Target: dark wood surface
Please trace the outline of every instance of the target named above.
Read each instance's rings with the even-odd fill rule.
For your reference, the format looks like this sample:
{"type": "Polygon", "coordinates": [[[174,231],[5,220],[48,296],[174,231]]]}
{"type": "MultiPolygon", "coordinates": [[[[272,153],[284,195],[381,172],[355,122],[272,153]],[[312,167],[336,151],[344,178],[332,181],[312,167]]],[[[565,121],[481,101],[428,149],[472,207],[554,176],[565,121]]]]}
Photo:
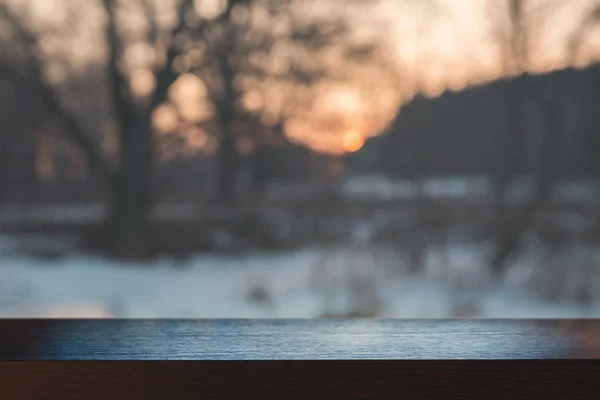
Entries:
{"type": "Polygon", "coordinates": [[[454,398],[463,399],[598,399],[600,369],[597,362],[591,360],[463,361],[330,361],[274,361],[134,362],[130,361],[100,362],[0,362],[0,398],[9,400],[26,399],[86,400],[99,399],[227,399],[303,399],[358,399],[362,400],[419,398],[424,399],[454,398]]]}
{"type": "Polygon", "coordinates": [[[536,398],[597,399],[600,385],[600,320],[465,320],[461,321],[389,320],[214,320],[0,320],[0,395],[1,399],[231,399],[328,399],[483,398],[532,399],[536,398]]]}
{"type": "Polygon", "coordinates": [[[561,359],[600,358],[600,320],[161,320],[0,320],[0,360],[413,360],[418,359],[441,360],[464,359],[469,360],[500,359],[561,359]]]}

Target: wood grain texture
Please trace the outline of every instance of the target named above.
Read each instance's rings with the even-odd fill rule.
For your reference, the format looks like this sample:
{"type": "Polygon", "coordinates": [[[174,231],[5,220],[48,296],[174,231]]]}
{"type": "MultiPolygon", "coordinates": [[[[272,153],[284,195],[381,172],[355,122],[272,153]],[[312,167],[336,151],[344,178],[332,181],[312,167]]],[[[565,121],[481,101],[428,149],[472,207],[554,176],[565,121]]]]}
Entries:
{"type": "Polygon", "coordinates": [[[600,320],[161,320],[49,320],[0,320],[0,360],[347,360],[474,359],[549,359],[600,358],[600,320]]]}
{"type": "Polygon", "coordinates": [[[387,399],[457,397],[462,398],[597,398],[600,390],[600,320],[475,320],[471,321],[381,320],[91,320],[0,320],[0,377],[0,399],[150,399],[161,398],[206,399],[267,398],[280,399],[387,399]]]}

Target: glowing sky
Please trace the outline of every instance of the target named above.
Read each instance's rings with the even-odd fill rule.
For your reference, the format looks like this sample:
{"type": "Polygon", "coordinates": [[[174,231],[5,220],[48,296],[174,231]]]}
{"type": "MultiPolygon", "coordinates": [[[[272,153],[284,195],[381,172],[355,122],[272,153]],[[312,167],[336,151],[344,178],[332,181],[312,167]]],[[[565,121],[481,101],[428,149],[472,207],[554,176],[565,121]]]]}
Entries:
{"type": "MultiPolygon", "coordinates": [[[[357,12],[356,31],[366,35],[374,35],[388,42],[397,53],[396,58],[402,71],[402,87],[390,88],[390,94],[385,95],[378,89],[378,100],[360,91],[351,82],[345,86],[322,88],[327,95],[318,100],[315,107],[325,116],[320,126],[316,122],[315,114],[309,115],[305,121],[291,121],[287,126],[288,135],[319,150],[340,151],[356,151],[367,137],[376,134],[393,115],[401,98],[408,98],[417,90],[435,96],[447,88],[458,91],[468,85],[496,78],[502,74],[500,58],[500,44],[506,31],[506,11],[501,0],[381,0],[381,5],[369,9],[378,22],[365,24],[364,11],[357,12]]],[[[591,5],[599,4],[599,0],[526,0],[535,44],[530,51],[531,59],[530,70],[541,71],[559,68],[569,63],[567,40],[591,5]]],[[[102,55],[100,30],[104,21],[100,16],[100,8],[86,1],[86,10],[76,19],[80,27],[68,43],[45,43],[49,46],[65,46],[75,65],[102,55]]],[[[203,101],[204,90],[201,82],[184,76],[173,98],[182,120],[189,121],[198,120],[208,115],[209,109],[192,105],[203,101]]],[[[32,5],[32,16],[35,20],[64,25],[68,7],[60,6],[72,0],[0,0],[21,6],[30,1],[32,5]]],[[[141,46],[129,48],[125,61],[135,72],[131,84],[135,91],[142,94],[150,89],[153,83],[153,76],[137,63],[147,63],[148,51],[141,46]]],[[[583,43],[578,63],[583,64],[596,57],[600,48],[600,35],[589,35],[583,43]]],[[[161,109],[158,124],[170,128],[178,124],[167,107],[161,109]]],[[[210,0],[197,0],[198,9],[205,13],[218,12],[210,0]]],[[[175,16],[165,5],[169,2],[160,0],[156,3],[162,7],[160,18],[167,21],[175,16]]],[[[258,106],[267,99],[250,93],[244,101],[248,104],[258,106]]],[[[189,128],[197,143],[206,143],[206,137],[197,134],[198,128],[189,128]]],[[[49,65],[48,72],[56,81],[65,76],[49,65]]],[[[135,18],[127,23],[131,29],[139,23],[135,18]]]]}

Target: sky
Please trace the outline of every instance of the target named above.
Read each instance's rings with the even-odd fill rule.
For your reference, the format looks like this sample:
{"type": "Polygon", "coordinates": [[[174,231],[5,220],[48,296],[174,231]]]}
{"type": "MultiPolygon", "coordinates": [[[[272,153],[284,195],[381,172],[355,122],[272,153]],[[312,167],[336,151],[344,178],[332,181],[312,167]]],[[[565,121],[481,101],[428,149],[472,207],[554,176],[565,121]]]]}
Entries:
{"type": "MultiPolygon", "coordinates": [[[[382,89],[375,93],[361,90],[352,82],[337,87],[323,86],[322,90],[326,95],[315,103],[315,108],[329,113],[324,123],[328,128],[316,126],[315,112],[300,121],[291,121],[286,128],[289,136],[318,150],[339,152],[358,150],[367,137],[377,134],[394,115],[400,103],[409,99],[417,90],[433,97],[447,90],[459,90],[467,86],[495,79],[503,75],[500,59],[502,40],[506,40],[507,26],[505,2],[498,0],[381,0],[379,6],[370,8],[371,19],[365,18],[364,9],[357,13],[356,31],[383,39],[392,51],[402,75],[402,85],[397,88],[397,94],[384,95],[382,89]]],[[[589,12],[591,6],[599,4],[599,0],[526,0],[532,45],[529,69],[538,72],[561,68],[568,64],[567,39],[582,23],[583,15],[589,12]]],[[[104,23],[98,7],[86,6],[86,11],[77,17],[77,31],[64,43],[44,43],[50,47],[63,47],[71,56],[74,66],[103,54],[99,34],[104,23]]],[[[0,0],[20,5],[30,1],[34,18],[60,27],[68,16],[62,3],[67,4],[73,0],[0,0]]],[[[194,109],[189,106],[191,97],[202,101],[202,84],[185,75],[186,84],[179,84],[182,92],[180,104],[188,104],[187,109],[178,108],[184,115],[200,117],[207,114],[207,107],[194,109]]],[[[136,72],[132,76],[132,87],[142,94],[154,80],[147,70],[134,64],[144,62],[145,48],[137,47],[129,52],[136,72]]],[[[582,66],[596,57],[600,48],[600,37],[593,29],[582,44],[577,63],[582,66]]],[[[59,82],[66,74],[51,64],[46,67],[49,75],[59,82]]],[[[156,3],[162,7],[160,18],[168,21],[174,14],[165,6],[168,2],[160,0],[156,3]]],[[[167,126],[174,123],[167,106],[161,110],[163,121],[157,124],[167,126]]],[[[205,12],[211,13],[210,0],[196,0],[205,12]]],[[[209,143],[195,129],[195,144],[209,143]]],[[[127,23],[128,29],[134,29],[140,21],[134,18],[127,23]]]]}
{"type": "MultiPolygon", "coordinates": [[[[382,13],[392,22],[395,44],[401,58],[413,64],[413,76],[423,75],[424,84],[435,94],[447,87],[451,89],[459,89],[467,85],[495,78],[501,75],[498,44],[502,34],[506,35],[506,10],[501,0],[435,0],[430,2],[415,0],[385,0],[382,13]],[[416,39],[419,32],[423,32],[421,40],[416,39]]],[[[526,0],[532,40],[530,69],[536,73],[564,67],[567,62],[567,39],[575,30],[590,7],[600,3],[596,0],[526,0]]],[[[588,39],[582,47],[581,53],[583,64],[597,57],[598,45],[588,39]]],[[[598,36],[590,32],[590,40],[598,36]]]]}

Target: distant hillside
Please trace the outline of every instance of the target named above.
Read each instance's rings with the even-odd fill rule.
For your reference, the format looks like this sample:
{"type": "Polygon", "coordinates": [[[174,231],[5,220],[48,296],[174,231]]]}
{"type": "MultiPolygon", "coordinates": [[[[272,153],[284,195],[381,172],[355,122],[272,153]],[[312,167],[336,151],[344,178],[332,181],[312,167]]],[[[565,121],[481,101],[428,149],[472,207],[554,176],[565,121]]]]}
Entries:
{"type": "Polygon", "coordinates": [[[525,170],[527,163],[532,163],[550,131],[549,126],[556,128],[557,139],[553,145],[553,163],[561,175],[600,175],[600,169],[600,108],[600,66],[594,65],[584,70],[566,69],[542,75],[525,75],[514,78],[497,80],[489,83],[470,87],[460,92],[447,91],[437,98],[428,98],[419,94],[403,106],[384,134],[369,140],[361,151],[351,157],[351,168],[357,172],[378,172],[399,176],[462,174],[492,174],[501,162],[510,162],[520,170],[525,170]],[[517,109],[526,109],[529,138],[511,134],[518,128],[517,109]],[[515,158],[506,158],[510,147],[515,158]],[[567,114],[568,103],[575,114],[567,114]]]}

